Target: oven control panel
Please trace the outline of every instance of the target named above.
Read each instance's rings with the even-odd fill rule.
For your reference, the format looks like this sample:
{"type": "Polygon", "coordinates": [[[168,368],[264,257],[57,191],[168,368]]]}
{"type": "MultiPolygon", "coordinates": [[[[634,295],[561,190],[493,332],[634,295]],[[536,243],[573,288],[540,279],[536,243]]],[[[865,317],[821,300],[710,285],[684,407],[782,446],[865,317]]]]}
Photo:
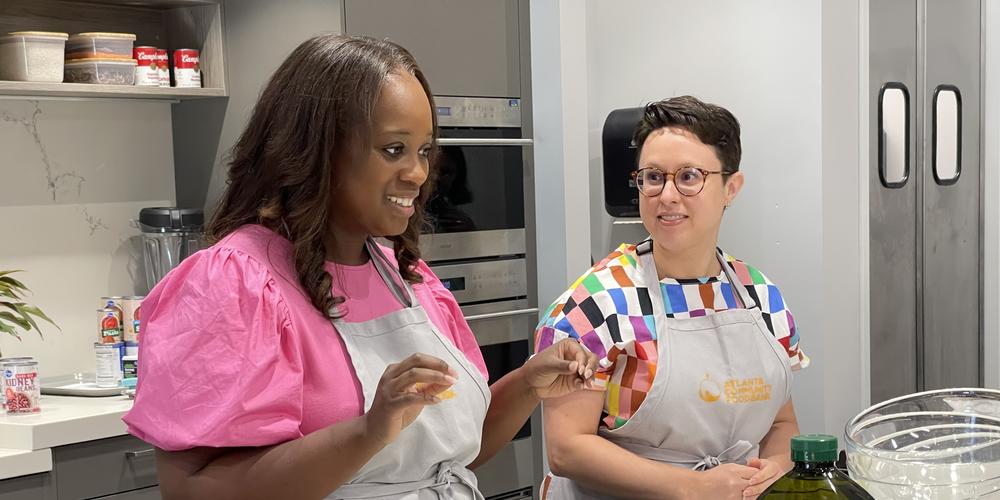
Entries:
{"type": "Polygon", "coordinates": [[[527,295],[527,276],[525,258],[511,258],[442,265],[431,265],[431,268],[445,287],[451,291],[460,305],[493,301],[506,300],[527,295]]]}
{"type": "Polygon", "coordinates": [[[439,127],[521,127],[521,100],[517,98],[483,98],[440,96],[434,96],[439,127]]]}

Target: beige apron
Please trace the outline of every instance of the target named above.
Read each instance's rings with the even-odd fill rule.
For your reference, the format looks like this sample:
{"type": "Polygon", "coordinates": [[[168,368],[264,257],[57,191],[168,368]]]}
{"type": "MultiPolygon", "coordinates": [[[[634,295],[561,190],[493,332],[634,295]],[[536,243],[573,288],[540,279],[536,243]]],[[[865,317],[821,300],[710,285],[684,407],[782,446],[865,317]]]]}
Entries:
{"type": "Polygon", "coordinates": [[[439,332],[416,300],[413,290],[373,241],[368,241],[367,250],[378,272],[404,308],[373,320],[357,323],[334,319],[333,324],[344,340],[357,376],[363,389],[365,413],[371,408],[377,385],[386,367],[419,352],[440,358],[459,374],[453,388],[455,397],[424,408],[416,420],[403,430],[396,440],[376,454],[348,483],[341,486],[328,497],[334,499],[405,499],[409,500],[468,499],[484,499],[478,490],[476,476],[466,467],[479,454],[483,425],[490,400],[490,389],[480,372],[450,340],[439,332]]]}
{"type": "MultiPolygon", "coordinates": [[[[645,458],[696,470],[704,470],[726,463],[745,464],[748,459],[758,456],[760,442],[769,431],[778,412],[790,396],[792,372],[787,353],[768,328],[756,303],[719,252],[717,257],[742,307],[693,318],[667,318],[656,268],[652,255],[652,243],[648,240],[638,246],[641,279],[635,285],[650,290],[656,329],[659,366],[649,391],[636,413],[622,426],[612,431],[601,427],[599,434],[615,444],[645,458]]],[[[550,475],[541,486],[548,500],[617,498],[591,491],[569,479],[550,475]]]]}

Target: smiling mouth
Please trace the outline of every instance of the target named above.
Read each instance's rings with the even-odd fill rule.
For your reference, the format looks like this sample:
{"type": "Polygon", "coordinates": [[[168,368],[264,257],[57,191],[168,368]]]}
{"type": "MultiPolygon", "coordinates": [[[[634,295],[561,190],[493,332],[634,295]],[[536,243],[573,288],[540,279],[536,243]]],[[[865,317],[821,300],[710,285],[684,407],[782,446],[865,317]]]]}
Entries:
{"type": "Polygon", "coordinates": [[[657,219],[668,222],[677,221],[688,218],[686,215],[678,214],[663,214],[657,216],[657,219]]]}
{"type": "Polygon", "coordinates": [[[404,207],[412,207],[415,198],[408,198],[392,196],[385,197],[391,202],[397,205],[404,207]]]}

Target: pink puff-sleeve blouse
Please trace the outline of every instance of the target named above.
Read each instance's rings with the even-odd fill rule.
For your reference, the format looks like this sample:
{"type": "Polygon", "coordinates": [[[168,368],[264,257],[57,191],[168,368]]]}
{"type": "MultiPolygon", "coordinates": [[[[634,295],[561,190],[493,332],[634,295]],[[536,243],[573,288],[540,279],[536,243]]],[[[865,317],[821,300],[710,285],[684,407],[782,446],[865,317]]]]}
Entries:
{"type": "MultiPolygon", "coordinates": [[[[143,324],[140,335],[139,382],[134,406],[123,418],[130,433],[162,449],[171,451],[202,447],[239,447],[272,445],[297,438],[337,422],[363,414],[363,394],[344,344],[331,322],[315,308],[299,284],[292,259],[290,242],[261,225],[245,225],[213,246],[189,257],[159,282],[142,303],[143,324]]],[[[335,294],[347,297],[345,321],[358,322],[376,318],[401,307],[370,262],[360,266],[347,266],[326,262],[325,267],[333,278],[335,294]]],[[[488,379],[481,351],[455,299],[421,260],[416,269],[425,281],[413,286],[418,301],[441,333],[451,340],[488,379]]],[[[392,250],[382,248],[394,265],[392,250]]]]}

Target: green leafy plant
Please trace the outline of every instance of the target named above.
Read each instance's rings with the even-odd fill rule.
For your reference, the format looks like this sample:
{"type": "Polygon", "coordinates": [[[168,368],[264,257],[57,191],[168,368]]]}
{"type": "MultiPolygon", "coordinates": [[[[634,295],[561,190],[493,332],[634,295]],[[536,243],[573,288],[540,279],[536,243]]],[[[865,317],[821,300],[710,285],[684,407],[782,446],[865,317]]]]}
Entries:
{"type": "Polygon", "coordinates": [[[5,333],[21,340],[19,329],[28,332],[35,330],[42,338],[42,332],[35,318],[43,320],[53,325],[58,329],[59,327],[37,307],[24,302],[24,294],[31,291],[25,285],[9,275],[23,271],[17,270],[0,271],[0,333],[5,333]]]}

